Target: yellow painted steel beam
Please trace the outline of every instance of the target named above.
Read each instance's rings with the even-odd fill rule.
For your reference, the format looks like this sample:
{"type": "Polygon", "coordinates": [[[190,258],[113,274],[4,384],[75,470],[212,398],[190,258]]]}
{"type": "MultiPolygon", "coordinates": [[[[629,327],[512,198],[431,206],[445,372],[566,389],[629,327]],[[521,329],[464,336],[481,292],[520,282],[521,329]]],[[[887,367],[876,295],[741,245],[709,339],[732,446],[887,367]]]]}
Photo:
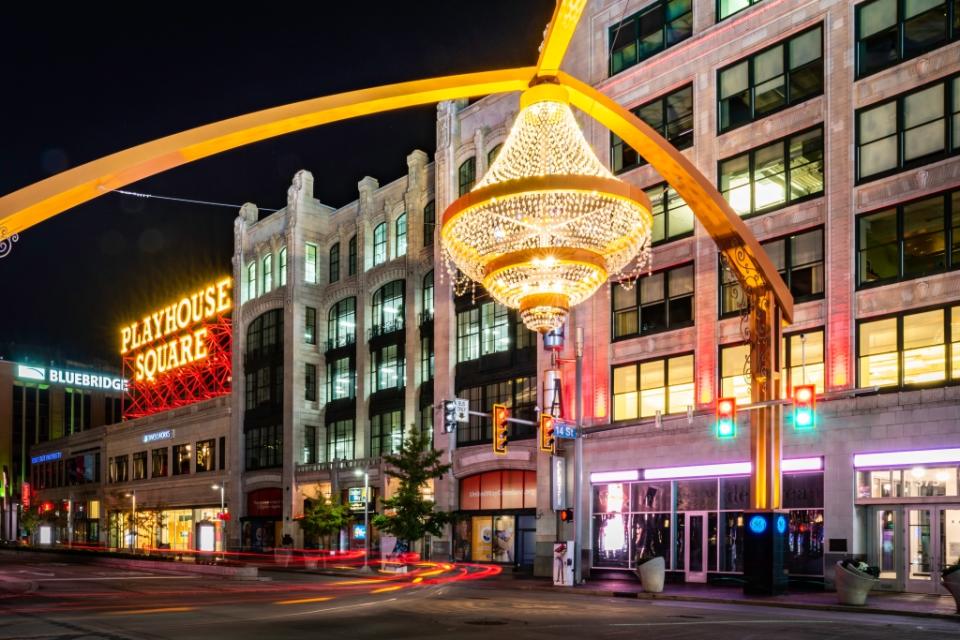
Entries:
{"type": "Polygon", "coordinates": [[[181,165],[231,149],[270,138],[324,124],[382,112],[454,99],[524,90],[536,74],[534,66],[511,69],[449,76],[394,84],[336,94],[263,110],[206,125],[139,145],[84,164],[23,188],[0,198],[0,227],[7,235],[13,235],[69,209],[113,190],[181,165]]]}
{"type": "Polygon", "coordinates": [[[786,322],[791,322],[793,317],[793,298],[786,284],[754,235],[708,179],[685,157],[648,125],[613,100],[587,84],[561,71],[557,79],[570,90],[570,103],[586,113],[621,138],[641,155],[678,193],[691,208],[697,218],[727,258],[738,279],[747,292],[759,294],[767,288],[771,290],[786,322]]]}
{"type": "Polygon", "coordinates": [[[537,65],[537,76],[555,76],[559,71],[563,59],[586,4],[586,0],[558,0],[556,8],[548,27],[537,65]]]}

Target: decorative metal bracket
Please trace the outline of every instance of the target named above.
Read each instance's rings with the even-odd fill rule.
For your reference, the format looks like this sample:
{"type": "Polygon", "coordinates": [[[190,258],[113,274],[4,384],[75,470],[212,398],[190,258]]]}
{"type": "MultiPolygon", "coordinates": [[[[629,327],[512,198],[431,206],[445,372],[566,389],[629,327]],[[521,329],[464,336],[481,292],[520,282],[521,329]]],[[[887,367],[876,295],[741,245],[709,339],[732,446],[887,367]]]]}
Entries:
{"type": "Polygon", "coordinates": [[[19,240],[19,234],[15,233],[8,236],[7,227],[0,227],[0,259],[7,257],[12,252],[13,244],[19,240]]]}

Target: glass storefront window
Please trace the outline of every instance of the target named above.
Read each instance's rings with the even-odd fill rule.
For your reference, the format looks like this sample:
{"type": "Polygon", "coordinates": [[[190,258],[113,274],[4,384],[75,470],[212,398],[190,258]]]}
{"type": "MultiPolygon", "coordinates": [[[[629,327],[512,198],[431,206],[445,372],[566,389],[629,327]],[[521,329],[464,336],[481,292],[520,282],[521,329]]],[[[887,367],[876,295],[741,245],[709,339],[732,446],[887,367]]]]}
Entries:
{"type": "MultiPolygon", "coordinates": [[[[791,575],[823,575],[823,555],[824,521],[822,508],[809,510],[791,510],[789,516],[788,551],[785,559],[785,563],[791,575]]],[[[823,476],[818,476],[821,481],[823,476]]]]}
{"type": "Polygon", "coordinates": [[[716,477],[710,479],[688,480],[681,480],[677,482],[677,491],[676,508],[680,511],[717,510],[718,489],[716,477]]]}
{"type": "Polygon", "coordinates": [[[646,482],[644,483],[633,483],[632,488],[633,495],[631,506],[631,510],[635,512],[657,512],[670,511],[672,502],[671,482],[646,482]]]}
{"type": "Polygon", "coordinates": [[[630,516],[620,513],[594,515],[594,567],[627,568],[629,564],[628,549],[627,543],[628,539],[627,524],[630,516]]]}
{"type": "Polygon", "coordinates": [[[631,565],[636,566],[639,560],[659,556],[664,558],[667,570],[671,568],[670,538],[671,522],[670,513],[647,513],[632,515],[632,561],[631,565]]]}
{"type": "Polygon", "coordinates": [[[916,466],[908,469],[891,469],[862,471],[858,472],[858,498],[934,497],[958,495],[958,466],[942,466],[934,467],[916,466]]]}

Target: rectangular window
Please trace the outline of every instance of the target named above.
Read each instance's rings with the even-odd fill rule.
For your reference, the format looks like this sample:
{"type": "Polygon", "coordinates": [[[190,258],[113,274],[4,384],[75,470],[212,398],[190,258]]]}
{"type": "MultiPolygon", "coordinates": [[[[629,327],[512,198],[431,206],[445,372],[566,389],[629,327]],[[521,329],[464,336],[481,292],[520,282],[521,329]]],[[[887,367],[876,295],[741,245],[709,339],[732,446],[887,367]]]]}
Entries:
{"type": "MultiPolygon", "coordinates": [[[[824,249],[823,228],[818,228],[813,230],[782,238],[773,239],[761,243],[790,290],[796,302],[802,302],[822,298],[824,294],[824,249]]],[[[743,310],[746,306],[746,299],[735,276],[721,261],[721,315],[726,316],[743,310]]]]}
{"type": "Polygon", "coordinates": [[[762,118],[777,111],[798,104],[823,92],[823,81],[822,27],[819,25],[718,71],[718,128],[721,133],[762,118]]]}
{"type": "Polygon", "coordinates": [[[458,169],[458,195],[461,196],[470,191],[475,183],[476,177],[476,161],[475,157],[470,157],[461,164],[458,169]]]}
{"type": "Polygon", "coordinates": [[[861,182],[877,178],[934,161],[960,151],[960,75],[860,110],[856,114],[857,181],[861,182]]]}
{"type": "Polygon", "coordinates": [[[665,183],[644,190],[650,199],[653,224],[651,235],[651,243],[656,244],[692,235],[694,227],[694,216],[692,210],[677,192],[665,183]]]}
{"type": "Polygon", "coordinates": [[[856,6],[856,39],[857,77],[861,78],[932,50],[960,37],[960,2],[956,0],[874,0],[856,6]]]}
{"type": "Polygon", "coordinates": [[[481,306],[482,339],[481,344],[481,356],[509,350],[509,315],[506,307],[498,303],[489,302],[481,306]]]}
{"type": "Polygon", "coordinates": [[[420,367],[421,383],[432,380],[434,376],[434,362],[435,358],[433,346],[433,336],[428,334],[422,334],[420,341],[420,367]]]}
{"type": "Polygon", "coordinates": [[[721,374],[720,397],[734,397],[739,405],[748,405],[752,401],[749,355],[749,345],[743,344],[721,347],[721,374]]]}
{"type": "Polygon", "coordinates": [[[216,447],[216,443],[213,438],[208,440],[200,441],[196,443],[196,473],[215,471],[216,447]]]}
{"type": "Polygon", "coordinates": [[[613,421],[618,421],[655,416],[658,411],[662,414],[682,413],[694,404],[694,355],[686,355],[618,366],[613,369],[614,388],[613,393],[613,421]]]}
{"type": "Polygon", "coordinates": [[[857,218],[858,286],[877,285],[941,272],[960,267],[960,231],[956,228],[960,217],[960,190],[950,193],[937,195],[887,209],[862,215],[857,218]]]}
{"type": "Polygon", "coordinates": [[[305,363],[305,400],[310,401],[317,401],[317,366],[312,363],[305,363]]]}
{"type": "Polygon", "coordinates": [[[762,0],[717,0],[717,9],[716,20],[719,22],[761,1],[762,0]]]}
{"type": "Polygon", "coordinates": [[[129,459],[128,455],[123,455],[115,457],[116,471],[116,482],[125,482],[129,480],[129,459]]]}
{"type": "Polygon", "coordinates": [[[147,454],[146,450],[141,452],[137,452],[133,454],[133,480],[142,480],[147,478],[147,454]]]}
{"type": "Polygon", "coordinates": [[[376,266],[387,261],[387,227],[386,223],[381,223],[375,227],[373,234],[373,266],[376,266]]]}
{"type": "Polygon", "coordinates": [[[356,234],[349,240],[348,247],[348,275],[351,276],[355,275],[357,271],[358,256],[357,239],[356,234]]]}
{"type": "Polygon", "coordinates": [[[612,76],[692,36],[692,0],[657,0],[633,15],[609,27],[609,71],[612,76]]]}
{"type": "Polygon", "coordinates": [[[692,325],[694,320],[694,273],[693,264],[687,264],[639,278],[629,290],[621,283],[613,283],[613,334],[615,339],[629,338],[692,325]]]}
{"type": "Polygon", "coordinates": [[[282,247],[279,252],[279,282],[280,286],[285,286],[287,283],[287,251],[286,247],[282,247]]]}
{"type": "Polygon", "coordinates": [[[818,394],[823,393],[825,389],[824,380],[824,334],[823,329],[790,334],[783,337],[782,357],[783,367],[781,393],[784,398],[792,397],[794,387],[801,385],[814,385],[818,394]]]}
{"type": "Polygon", "coordinates": [[[302,455],[302,464],[314,464],[318,462],[317,457],[317,426],[306,425],[304,428],[304,441],[302,455]]]}
{"type": "Polygon", "coordinates": [[[824,187],[823,127],[818,127],[720,161],[719,166],[719,189],[732,208],[743,218],[764,213],[791,205],[808,198],[822,195],[824,187]]]}
{"type": "Polygon", "coordinates": [[[350,460],[354,459],[355,428],[353,419],[347,419],[334,422],[327,424],[327,462],[331,462],[335,460],[350,460]]]}
{"type": "Polygon", "coordinates": [[[283,467],[282,457],[283,451],[283,425],[270,425],[250,429],[244,434],[245,448],[245,468],[249,471],[268,468],[283,467]]]}
{"type": "Polygon", "coordinates": [[[401,346],[395,344],[383,347],[372,352],[371,363],[371,373],[373,384],[373,391],[396,388],[403,388],[405,384],[405,364],[403,350],[401,346]]]}
{"type": "Polygon", "coordinates": [[[166,477],[168,474],[168,461],[169,449],[167,447],[152,450],[152,471],[151,478],[166,477]]]}
{"type": "Polygon", "coordinates": [[[219,450],[218,448],[219,456],[219,470],[226,470],[226,448],[225,443],[226,437],[222,435],[219,439],[219,450]]]}
{"type": "Polygon", "coordinates": [[[480,355],[480,310],[478,307],[457,313],[457,330],[458,362],[464,362],[477,359],[480,355]]]}
{"type": "Polygon", "coordinates": [[[190,473],[191,462],[192,458],[191,451],[191,445],[187,444],[175,445],[173,448],[173,475],[186,475],[190,473]]]}
{"type": "Polygon", "coordinates": [[[355,365],[352,357],[348,356],[331,361],[327,361],[327,402],[351,398],[355,397],[355,365]]]}
{"type": "Polygon", "coordinates": [[[407,251],[407,218],[406,213],[402,213],[395,221],[395,257],[400,257],[406,255],[407,251]]]}
{"type": "MultiPolygon", "coordinates": [[[[958,380],[955,358],[952,371],[948,371],[947,362],[948,355],[947,340],[948,331],[954,330],[958,306],[949,308],[901,314],[895,317],[860,322],[858,326],[858,386],[863,387],[904,387],[942,383],[949,378],[958,380]]],[[[956,343],[951,343],[950,356],[956,352],[956,343]]],[[[951,341],[955,340],[955,334],[951,334],[951,341]]]]}
{"type": "MultiPolygon", "coordinates": [[[[633,109],[631,111],[678,149],[685,149],[693,146],[694,119],[693,114],[693,89],[691,84],[679,89],[633,109]]],[[[611,168],[616,174],[646,164],[645,160],[633,149],[611,132],[611,168]]]]}
{"type": "Polygon", "coordinates": [[[305,308],[305,327],[304,340],[306,344],[315,345],[317,344],[317,312],[315,308],[309,306],[305,308]]]}
{"type": "Polygon", "coordinates": [[[371,456],[376,457],[386,454],[398,453],[403,443],[403,428],[402,411],[396,410],[371,417],[371,456]]]}
{"type": "Polygon", "coordinates": [[[431,200],[425,206],[423,212],[423,243],[425,247],[433,245],[434,239],[434,233],[436,224],[435,201],[431,200]]]}
{"type": "Polygon", "coordinates": [[[305,282],[311,284],[316,284],[318,281],[318,247],[314,244],[310,243],[306,243],[305,248],[305,282]]]}
{"type": "Polygon", "coordinates": [[[340,245],[339,242],[333,245],[330,249],[329,258],[329,282],[333,283],[338,281],[340,277],[340,245]]]}

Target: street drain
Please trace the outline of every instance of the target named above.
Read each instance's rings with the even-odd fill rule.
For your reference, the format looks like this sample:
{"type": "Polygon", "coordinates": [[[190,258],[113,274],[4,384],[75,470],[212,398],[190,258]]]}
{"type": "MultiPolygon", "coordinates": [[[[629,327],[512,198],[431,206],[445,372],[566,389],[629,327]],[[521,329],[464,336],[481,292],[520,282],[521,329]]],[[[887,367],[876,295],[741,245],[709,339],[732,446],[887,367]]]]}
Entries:
{"type": "Polygon", "coordinates": [[[485,619],[480,619],[478,620],[470,620],[466,621],[466,624],[482,626],[490,626],[505,625],[509,623],[505,620],[485,619]]]}

